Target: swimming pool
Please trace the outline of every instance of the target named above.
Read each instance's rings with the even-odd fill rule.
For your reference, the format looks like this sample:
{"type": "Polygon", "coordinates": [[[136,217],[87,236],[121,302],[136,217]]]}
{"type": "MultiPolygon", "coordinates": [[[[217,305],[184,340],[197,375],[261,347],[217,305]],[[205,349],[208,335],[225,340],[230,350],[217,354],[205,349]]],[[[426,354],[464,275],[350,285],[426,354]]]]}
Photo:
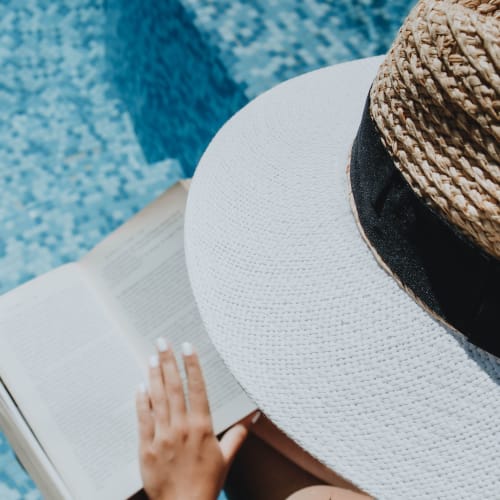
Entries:
{"type": "MultiPolygon", "coordinates": [[[[191,174],[208,141],[229,116],[256,95],[283,80],[317,67],[385,52],[414,0],[304,0],[202,0],[95,0],[1,0],[0,5],[0,243],[0,294],[64,262],[75,260],[178,179],[191,174]]],[[[0,432],[0,499],[40,498],[36,488],[17,463],[4,437],[0,432]]]]}

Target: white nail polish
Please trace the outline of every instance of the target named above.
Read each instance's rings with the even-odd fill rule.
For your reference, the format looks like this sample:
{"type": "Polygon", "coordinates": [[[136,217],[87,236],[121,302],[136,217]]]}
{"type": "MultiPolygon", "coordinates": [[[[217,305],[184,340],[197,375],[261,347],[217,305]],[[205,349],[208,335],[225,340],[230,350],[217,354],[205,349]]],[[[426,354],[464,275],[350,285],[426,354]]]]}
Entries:
{"type": "Polygon", "coordinates": [[[166,352],[168,348],[168,344],[167,342],[163,337],[159,337],[156,341],[156,345],[159,352],[166,352]]]}
{"type": "Polygon", "coordinates": [[[251,422],[253,423],[251,424],[255,424],[258,421],[261,416],[262,415],[260,411],[258,411],[252,418],[251,422]]]}
{"type": "Polygon", "coordinates": [[[142,394],[145,394],[147,391],[146,385],[145,383],[141,383],[138,387],[138,391],[142,394]]]}
{"type": "Polygon", "coordinates": [[[157,355],[151,355],[149,359],[149,363],[150,367],[154,368],[158,367],[159,362],[158,357],[157,355]]]}
{"type": "Polygon", "coordinates": [[[183,343],[182,344],[182,352],[184,356],[189,356],[193,354],[193,347],[191,343],[189,342],[185,342],[183,343]]]}

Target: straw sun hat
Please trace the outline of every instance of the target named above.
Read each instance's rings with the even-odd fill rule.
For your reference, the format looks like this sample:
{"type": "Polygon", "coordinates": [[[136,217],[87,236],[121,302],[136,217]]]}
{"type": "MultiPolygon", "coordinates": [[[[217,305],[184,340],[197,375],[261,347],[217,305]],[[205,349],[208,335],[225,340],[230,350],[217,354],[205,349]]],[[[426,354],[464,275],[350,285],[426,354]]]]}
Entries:
{"type": "Polygon", "coordinates": [[[223,358],[246,391],[283,431],[319,460],[380,499],[439,498],[500,499],[500,155],[498,144],[500,133],[500,12],[498,0],[422,1],[411,12],[387,56],[322,69],[283,83],[246,106],[221,129],[204,154],[192,183],[186,215],[186,259],[194,293],[206,328],[223,358]]]}

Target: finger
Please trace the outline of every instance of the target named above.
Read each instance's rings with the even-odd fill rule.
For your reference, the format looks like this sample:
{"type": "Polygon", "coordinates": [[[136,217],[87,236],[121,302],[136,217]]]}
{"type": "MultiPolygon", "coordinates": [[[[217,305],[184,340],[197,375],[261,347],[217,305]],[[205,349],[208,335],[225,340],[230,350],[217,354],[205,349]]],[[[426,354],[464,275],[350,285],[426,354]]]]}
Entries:
{"type": "Polygon", "coordinates": [[[150,399],[145,384],[141,384],[137,391],[136,398],[136,409],[138,425],[140,445],[142,446],[150,443],[154,436],[154,423],[151,411],[150,399]]]}
{"type": "Polygon", "coordinates": [[[165,431],[169,424],[168,415],[168,402],[166,397],[164,384],[160,366],[159,365],[159,359],[157,355],[151,355],[149,362],[149,390],[155,425],[155,435],[161,435],[162,431],[165,431]]]}
{"type": "Polygon", "coordinates": [[[250,427],[257,421],[260,416],[260,412],[253,413],[229,429],[223,436],[219,444],[226,466],[230,466],[236,454],[244,442],[248,435],[250,427]]]}
{"type": "Polygon", "coordinates": [[[204,419],[210,419],[210,426],[211,424],[211,418],[209,405],[204,378],[202,372],[198,357],[190,343],[186,342],[182,346],[184,364],[187,378],[188,396],[191,414],[196,417],[200,417],[204,419]]]}
{"type": "Polygon", "coordinates": [[[171,425],[177,425],[186,417],[186,408],[183,385],[173,350],[164,340],[158,340],[157,343],[160,353],[161,367],[165,387],[165,391],[169,406],[170,418],[171,425]]]}

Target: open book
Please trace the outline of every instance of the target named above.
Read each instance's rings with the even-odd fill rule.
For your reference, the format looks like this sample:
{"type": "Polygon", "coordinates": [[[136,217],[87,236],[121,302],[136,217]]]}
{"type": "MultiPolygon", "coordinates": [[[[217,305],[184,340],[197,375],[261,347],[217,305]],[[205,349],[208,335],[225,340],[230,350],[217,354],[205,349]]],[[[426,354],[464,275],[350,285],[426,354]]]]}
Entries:
{"type": "Polygon", "coordinates": [[[179,183],[109,236],[80,261],[62,266],[0,297],[0,424],[14,448],[46,498],[103,499],[122,499],[132,495],[141,488],[137,454],[138,443],[135,412],[135,392],[138,384],[146,379],[148,358],[154,351],[154,340],[163,335],[177,351],[183,341],[191,341],[199,353],[207,384],[215,431],[219,433],[254,410],[256,406],[245,394],[221,360],[203,328],[191,291],[185,266],[183,240],[183,222],[188,185],[179,183]]]}

